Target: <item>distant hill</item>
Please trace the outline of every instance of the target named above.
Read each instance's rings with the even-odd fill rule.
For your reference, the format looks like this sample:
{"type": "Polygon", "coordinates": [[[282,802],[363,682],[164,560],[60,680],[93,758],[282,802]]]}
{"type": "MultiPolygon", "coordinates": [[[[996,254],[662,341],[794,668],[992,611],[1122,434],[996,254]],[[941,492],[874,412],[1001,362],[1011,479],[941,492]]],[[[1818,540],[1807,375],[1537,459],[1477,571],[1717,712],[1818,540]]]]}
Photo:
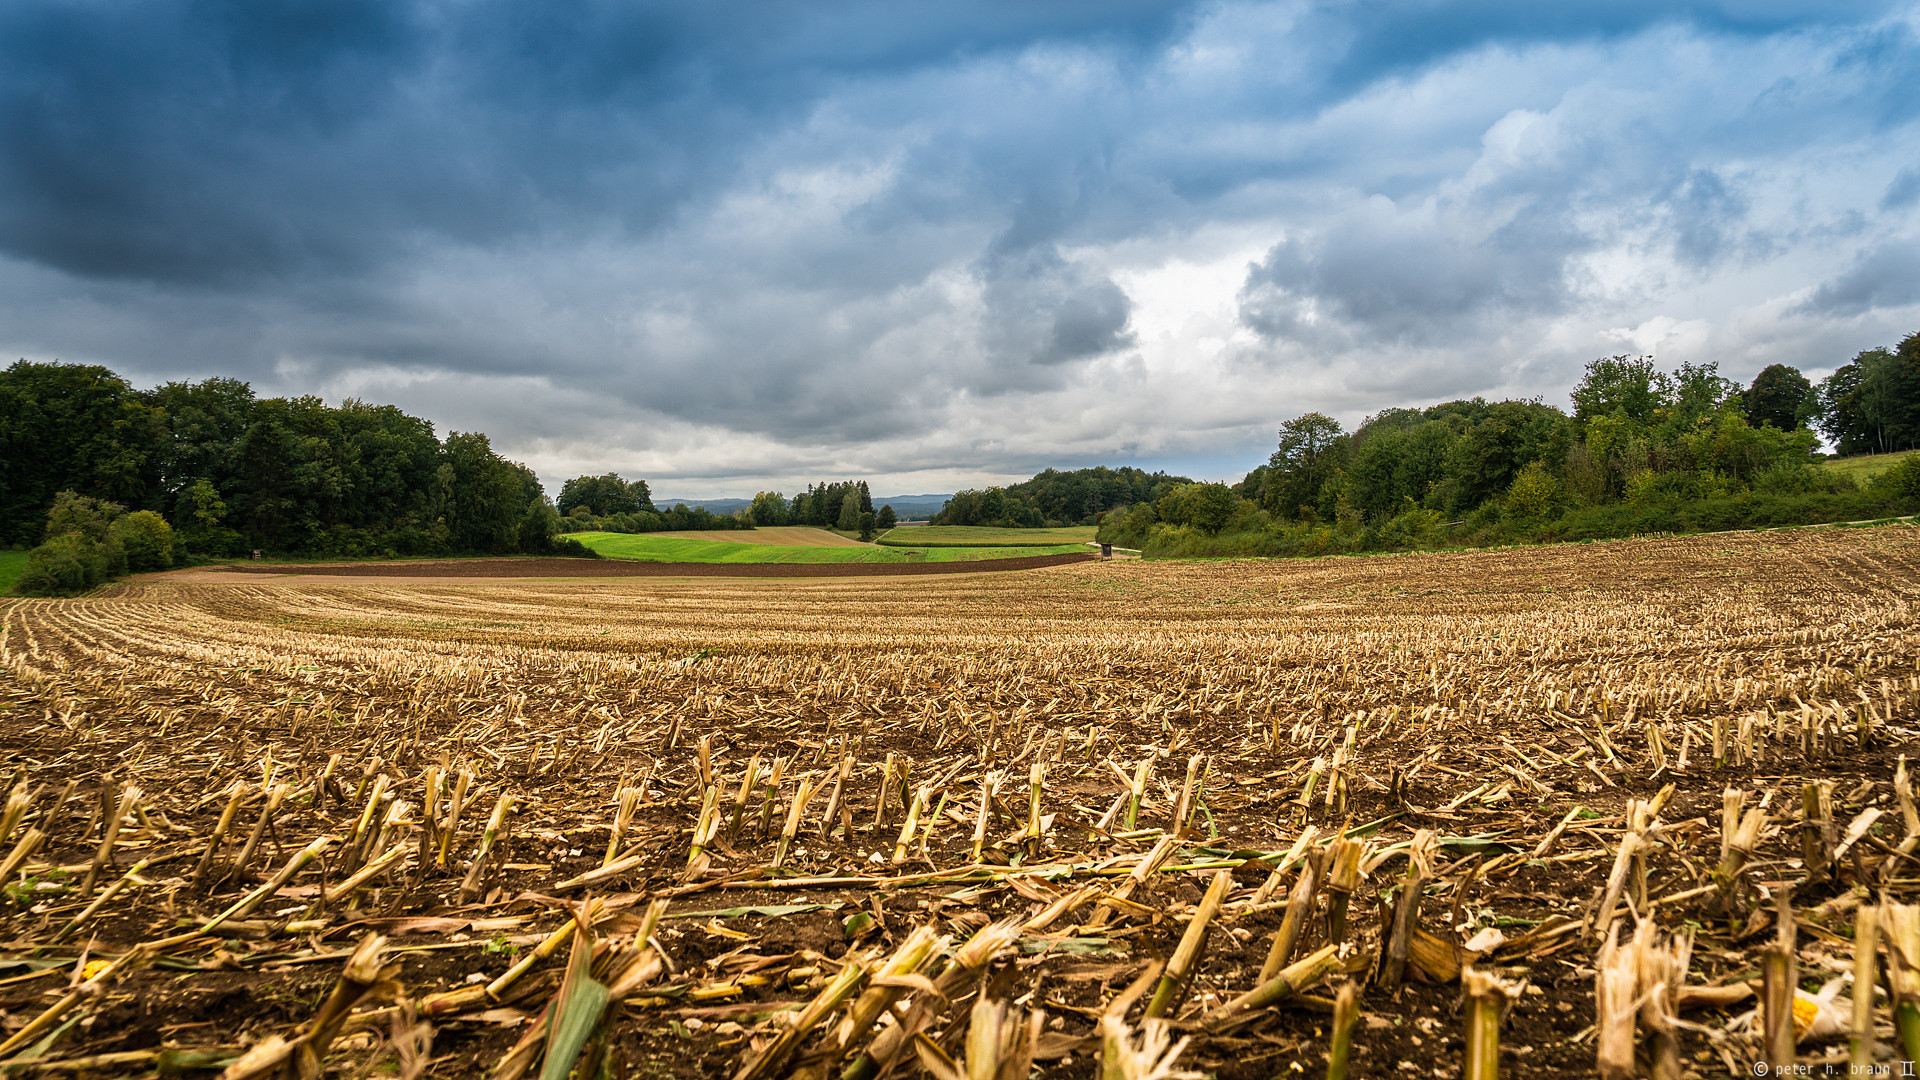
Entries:
{"type": "MultiPolygon", "coordinates": [[[[950,498],[951,494],[918,494],[882,497],[877,495],[872,498],[874,506],[892,505],[897,516],[903,519],[920,519],[938,512],[950,498]]],[[[724,515],[748,508],[753,500],[740,498],[718,499],[693,499],[653,496],[653,504],[663,510],[681,503],[691,508],[703,508],[711,513],[724,515]]]]}
{"type": "Polygon", "coordinates": [[[752,500],[737,498],[715,499],[692,499],[654,496],[651,501],[658,509],[665,510],[677,504],[683,504],[691,508],[703,508],[714,514],[727,515],[751,506],[752,500]]]}
{"type": "Polygon", "coordinates": [[[884,505],[892,505],[897,516],[902,519],[918,519],[928,517],[938,512],[952,496],[948,494],[920,494],[918,495],[901,495],[888,497],[874,496],[873,503],[876,509],[884,505]]]}

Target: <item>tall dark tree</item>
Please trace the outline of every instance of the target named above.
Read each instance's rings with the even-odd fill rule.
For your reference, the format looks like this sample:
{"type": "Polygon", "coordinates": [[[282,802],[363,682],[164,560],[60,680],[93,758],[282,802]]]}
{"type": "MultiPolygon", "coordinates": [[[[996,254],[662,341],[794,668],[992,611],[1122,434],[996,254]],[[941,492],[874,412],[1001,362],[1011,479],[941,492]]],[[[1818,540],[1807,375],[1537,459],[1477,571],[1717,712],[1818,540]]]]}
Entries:
{"type": "Polygon", "coordinates": [[[1484,417],[1488,407],[1477,398],[1471,403],[1453,403],[1426,410],[1388,410],[1368,420],[1353,436],[1354,448],[1347,470],[1347,494],[1352,505],[1371,520],[1380,521],[1403,512],[1409,500],[1422,504],[1433,498],[1443,508],[1455,488],[1446,485],[1448,456],[1461,434],[1471,423],[1470,417],[1484,417]],[[1451,407],[1458,404],[1474,406],[1466,411],[1451,407]]]}
{"type": "Polygon", "coordinates": [[[1842,455],[1890,452],[1920,446],[1920,333],[1906,337],[1896,349],[1871,349],[1858,354],[1852,362],[1836,370],[1820,387],[1821,429],[1842,455]]]}
{"type": "Polygon", "coordinates": [[[1875,449],[1881,453],[1920,447],[1920,332],[1907,337],[1894,350],[1880,350],[1866,366],[1859,392],[1861,406],[1874,430],[1875,449]]]}
{"type": "Polygon", "coordinates": [[[19,361],[0,374],[0,540],[15,546],[39,543],[55,493],[63,490],[142,508],[156,495],[165,432],[162,412],[143,401],[125,379],[100,366],[19,361]]]}
{"type": "Polygon", "coordinates": [[[891,504],[883,504],[877,513],[875,524],[877,529],[883,532],[895,528],[898,522],[896,514],[891,504]]]}
{"type": "Polygon", "coordinates": [[[1322,489],[1337,468],[1344,439],[1341,425],[1335,420],[1316,411],[1284,422],[1278,433],[1278,447],[1271,456],[1261,498],[1262,505],[1271,512],[1287,518],[1302,517],[1319,503],[1322,489]]]}
{"type": "Polygon", "coordinates": [[[845,493],[842,498],[840,510],[835,527],[841,531],[850,532],[858,530],[862,512],[858,490],[845,493]]]}
{"type": "MultiPolygon", "coordinates": [[[[253,422],[257,401],[251,386],[241,380],[217,377],[197,383],[171,381],[143,395],[143,400],[163,413],[166,432],[159,468],[160,499],[177,528],[183,524],[182,514],[190,512],[183,501],[197,482],[205,480],[219,491],[232,491],[242,463],[237,458],[240,441],[253,422]]],[[[429,425],[427,439],[438,449],[429,425]]]]}
{"type": "Polygon", "coordinates": [[[1862,361],[1874,354],[1886,350],[1870,350],[1857,355],[1853,361],[1838,368],[1821,383],[1818,389],[1820,402],[1818,427],[1839,453],[1845,455],[1869,452],[1873,444],[1872,431],[1859,396],[1860,385],[1866,369],[1862,361]]]}
{"type": "Polygon", "coordinates": [[[564,482],[558,504],[561,513],[569,513],[577,506],[586,506],[594,516],[601,517],[655,510],[646,480],[627,481],[613,472],[599,476],[579,476],[564,482]]]}
{"type": "Polygon", "coordinates": [[[1800,427],[1799,409],[1813,387],[1811,383],[1797,368],[1777,363],[1766,367],[1757,374],[1743,399],[1743,412],[1749,424],[1754,427],[1771,426],[1784,432],[1800,427]]]}
{"type": "Polygon", "coordinates": [[[1455,484],[1450,508],[1457,512],[1468,510],[1507,490],[1527,465],[1537,461],[1561,461],[1573,437],[1565,413],[1539,402],[1504,401],[1491,404],[1484,417],[1467,428],[1448,450],[1447,470],[1455,484]]]}

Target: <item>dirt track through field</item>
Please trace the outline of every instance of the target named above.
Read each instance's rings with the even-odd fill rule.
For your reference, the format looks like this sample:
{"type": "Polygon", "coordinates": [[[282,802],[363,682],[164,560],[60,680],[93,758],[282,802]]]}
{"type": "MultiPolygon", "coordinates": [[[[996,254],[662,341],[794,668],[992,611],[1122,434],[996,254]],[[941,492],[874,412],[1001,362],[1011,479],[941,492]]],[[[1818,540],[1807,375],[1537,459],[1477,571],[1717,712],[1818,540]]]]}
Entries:
{"type": "Polygon", "coordinates": [[[194,580],[210,581],[237,575],[288,577],[311,577],[504,580],[643,577],[796,578],[885,577],[985,573],[1034,569],[1098,559],[1093,553],[1066,553],[990,560],[913,563],[676,563],[618,559],[538,558],[526,559],[473,559],[424,562],[305,564],[239,564],[177,572],[194,580]]]}

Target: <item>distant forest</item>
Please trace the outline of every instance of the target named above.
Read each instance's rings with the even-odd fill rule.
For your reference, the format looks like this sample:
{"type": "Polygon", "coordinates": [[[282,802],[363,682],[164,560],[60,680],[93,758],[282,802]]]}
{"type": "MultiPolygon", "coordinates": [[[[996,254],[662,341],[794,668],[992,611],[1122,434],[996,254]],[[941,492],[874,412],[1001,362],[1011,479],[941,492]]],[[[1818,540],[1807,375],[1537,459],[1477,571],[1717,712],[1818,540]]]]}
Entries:
{"type": "Polygon", "coordinates": [[[664,511],[657,509],[652,501],[649,484],[644,480],[627,481],[616,474],[610,473],[598,476],[579,476],[565,482],[558,501],[565,514],[561,526],[568,531],[604,531],[624,533],[645,533],[665,531],[751,529],[752,523],[740,517],[714,514],[703,508],[676,505],[664,511]]]}
{"type": "Polygon", "coordinates": [[[1660,371],[1650,357],[1612,356],[1593,361],[1572,396],[1571,414],[1539,401],[1459,400],[1420,409],[1390,409],[1368,418],[1352,433],[1323,414],[1309,413],[1282,424],[1275,453],[1235,485],[1182,482],[1102,516],[1099,539],[1159,555],[1280,555],[1575,539],[1868,519],[1920,510],[1920,454],[1906,458],[1865,486],[1818,465],[1816,428],[1845,455],[1920,448],[1920,333],[1894,347],[1864,351],[1817,386],[1791,366],[1772,364],[1744,388],[1720,376],[1714,363],[1660,371]]]}
{"type": "Polygon", "coordinates": [[[658,510],[652,502],[646,481],[626,481],[613,473],[597,477],[580,476],[565,483],[559,501],[566,513],[565,528],[575,531],[594,530],[633,533],[685,530],[751,529],[760,526],[807,525],[858,533],[865,539],[898,523],[891,506],[883,506],[877,514],[866,481],[847,481],[814,485],[789,499],[780,492],[759,492],[749,506],[731,515],[715,514],[703,508],[677,505],[666,511],[658,510]]]}
{"type": "Polygon", "coordinates": [[[546,553],[555,552],[559,518],[531,469],[495,454],[485,434],[452,432],[440,439],[429,422],[392,407],[350,400],[332,408],[316,397],[258,398],[246,382],[221,377],[138,390],[104,366],[19,361],[0,374],[0,542],[13,547],[38,545],[25,586],[43,591],[75,591],[125,571],[169,565],[178,554],[228,558],[256,549],[270,553],[327,556],[546,553]]]}
{"type": "Polygon", "coordinates": [[[1096,467],[1065,472],[1049,469],[1024,482],[1009,486],[956,492],[942,511],[932,517],[930,524],[1008,527],[1041,527],[1098,523],[1107,512],[1139,504],[1152,504],[1176,486],[1191,484],[1191,479],[1127,467],[1118,468],[1096,467]]]}

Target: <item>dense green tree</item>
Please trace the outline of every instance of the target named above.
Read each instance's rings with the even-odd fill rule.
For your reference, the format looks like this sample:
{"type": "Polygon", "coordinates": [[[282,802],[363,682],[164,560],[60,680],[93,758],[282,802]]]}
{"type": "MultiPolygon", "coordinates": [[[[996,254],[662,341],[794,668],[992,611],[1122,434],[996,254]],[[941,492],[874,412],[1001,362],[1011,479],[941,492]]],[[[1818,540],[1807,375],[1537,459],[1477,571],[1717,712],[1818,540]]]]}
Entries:
{"type": "Polygon", "coordinates": [[[790,514],[790,524],[832,528],[839,528],[845,504],[851,498],[856,506],[856,517],[852,520],[857,524],[857,514],[871,509],[871,495],[865,493],[861,483],[847,481],[809,485],[807,490],[794,497],[790,514]]]}
{"type": "Polygon", "coordinates": [[[858,530],[862,514],[861,501],[856,491],[843,498],[839,515],[834,527],[845,532],[850,532],[858,530]]]}
{"type": "Polygon", "coordinates": [[[1527,465],[1541,460],[1561,461],[1574,434],[1566,416],[1557,409],[1538,402],[1504,401],[1490,404],[1482,417],[1464,429],[1449,448],[1446,462],[1450,507],[1455,513],[1467,511],[1506,491],[1527,465]]]}
{"type": "Polygon", "coordinates": [[[123,506],[71,491],[57,492],[46,515],[44,541],[30,551],[27,564],[15,585],[16,591],[30,595],[64,596],[78,594],[128,571],[128,560],[119,523],[126,517],[123,506]]]}
{"type": "Polygon", "coordinates": [[[464,550],[507,554],[521,549],[523,530],[530,525],[536,529],[545,516],[532,509],[544,501],[537,477],[523,465],[503,460],[494,453],[485,434],[454,432],[446,438],[439,506],[454,546],[464,550]]]}
{"type": "Polygon", "coordinates": [[[1673,421],[1682,425],[1687,425],[1730,404],[1739,404],[1741,393],[1737,384],[1720,376],[1715,362],[1698,365],[1682,362],[1668,382],[1668,400],[1664,402],[1673,421]]]}
{"type": "Polygon", "coordinates": [[[199,383],[169,382],[141,396],[144,402],[163,413],[166,435],[159,458],[160,507],[164,507],[176,528],[184,526],[191,509],[182,501],[198,481],[205,480],[220,490],[233,490],[240,471],[239,442],[252,423],[257,402],[251,386],[240,380],[216,377],[199,383]]]}
{"type": "Polygon", "coordinates": [[[897,516],[891,504],[884,504],[876,514],[876,528],[882,532],[895,528],[898,523],[897,516]]]}
{"type": "Polygon", "coordinates": [[[1824,380],[1820,387],[1819,427],[1841,454],[1881,453],[1920,446],[1920,333],[1905,338],[1896,349],[1879,348],[1863,351],[1824,380]]]}
{"type": "Polygon", "coordinates": [[[1618,355],[1594,360],[1588,364],[1582,380],[1572,393],[1575,420],[1585,421],[1593,417],[1621,412],[1629,419],[1644,423],[1652,421],[1656,410],[1669,401],[1672,391],[1672,377],[1658,371],[1651,356],[1632,357],[1618,355]]]}
{"type": "Polygon", "coordinates": [[[1874,449],[1879,453],[1920,447],[1920,333],[1905,338],[1894,350],[1878,350],[1865,365],[1858,393],[1860,407],[1872,431],[1874,449]]]}
{"type": "Polygon", "coordinates": [[[45,516],[43,540],[65,535],[77,535],[90,542],[99,543],[107,540],[115,524],[125,512],[125,508],[115,503],[70,491],[58,492],[45,516]]]}
{"type": "Polygon", "coordinates": [[[1155,504],[1155,510],[1160,520],[1171,524],[1186,526],[1207,534],[1216,534],[1225,526],[1242,501],[1227,485],[1216,483],[1190,483],[1176,486],[1161,497],[1155,504]]]}
{"type": "Polygon", "coordinates": [[[1346,493],[1352,505],[1369,520],[1377,522],[1404,513],[1409,502],[1425,505],[1431,500],[1443,501],[1452,489],[1445,486],[1448,456],[1470,416],[1485,416],[1485,403],[1475,399],[1476,408],[1468,412],[1440,407],[1430,410],[1389,410],[1367,420],[1353,436],[1354,446],[1347,468],[1346,493]]]}
{"type": "Polygon", "coordinates": [[[1254,468],[1244,475],[1241,480],[1230,486],[1235,495],[1243,499],[1257,503],[1269,468],[1266,464],[1262,464],[1254,468]]]}
{"type": "Polygon", "coordinates": [[[1743,413],[1751,427],[1771,426],[1784,431],[1802,426],[1800,408],[1812,389],[1811,383],[1797,368],[1775,362],[1758,373],[1743,398],[1743,413]]]}
{"type": "Polygon", "coordinates": [[[1335,420],[1316,411],[1288,420],[1279,430],[1279,445],[1270,458],[1260,501],[1268,511],[1284,518],[1295,518],[1312,515],[1321,499],[1323,489],[1340,465],[1345,443],[1341,425],[1335,420]]]}
{"type": "Polygon", "coordinates": [[[1845,455],[1869,452],[1874,442],[1872,428],[1862,407],[1859,392],[1866,367],[1862,361],[1886,350],[1870,350],[1858,354],[1853,361],[1838,368],[1821,383],[1817,391],[1820,399],[1818,426],[1839,453],[1845,455]]]}
{"type": "Polygon", "coordinates": [[[91,365],[21,362],[0,373],[0,544],[23,545],[39,543],[55,493],[65,490],[131,505],[146,505],[156,492],[164,430],[160,411],[145,403],[126,380],[105,368],[91,365]]]}
{"type": "Polygon", "coordinates": [[[614,472],[598,476],[581,476],[565,481],[557,504],[563,513],[570,513],[574,507],[584,505],[597,517],[655,511],[646,480],[626,481],[614,472]]]}
{"type": "Polygon", "coordinates": [[[1563,485],[1542,460],[1533,460],[1520,470],[1502,498],[1501,507],[1508,516],[1524,519],[1548,519],[1559,509],[1563,495],[1563,485]]]}
{"type": "Polygon", "coordinates": [[[172,565],[174,539],[172,527],[161,515],[152,511],[142,510],[123,515],[113,525],[113,535],[121,547],[129,571],[135,573],[166,569],[172,565]]]}
{"type": "Polygon", "coordinates": [[[49,596],[73,596],[109,580],[116,571],[103,547],[74,534],[66,534],[46,541],[29,551],[27,564],[15,585],[15,591],[26,595],[49,596]]]}
{"type": "Polygon", "coordinates": [[[789,504],[783,495],[778,492],[760,492],[755,495],[748,514],[755,526],[777,526],[789,524],[792,514],[789,504]]]}

